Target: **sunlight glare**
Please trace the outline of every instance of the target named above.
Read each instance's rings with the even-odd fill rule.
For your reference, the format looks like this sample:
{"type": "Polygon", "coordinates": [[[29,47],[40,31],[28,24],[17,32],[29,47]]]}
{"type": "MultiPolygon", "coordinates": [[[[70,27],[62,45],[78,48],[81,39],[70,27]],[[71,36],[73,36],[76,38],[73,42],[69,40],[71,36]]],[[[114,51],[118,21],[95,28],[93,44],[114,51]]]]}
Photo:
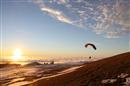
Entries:
{"type": "Polygon", "coordinates": [[[14,50],[12,59],[15,61],[17,61],[21,59],[22,59],[22,53],[21,49],[18,48],[14,50]]]}

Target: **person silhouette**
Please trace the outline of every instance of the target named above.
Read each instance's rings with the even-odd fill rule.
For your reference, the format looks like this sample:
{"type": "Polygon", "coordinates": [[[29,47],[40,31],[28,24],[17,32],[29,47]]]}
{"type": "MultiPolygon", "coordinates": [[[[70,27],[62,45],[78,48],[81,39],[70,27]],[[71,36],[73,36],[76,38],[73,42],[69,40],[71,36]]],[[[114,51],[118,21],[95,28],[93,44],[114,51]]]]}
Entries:
{"type": "Polygon", "coordinates": [[[90,55],[89,59],[93,58],[91,57],[90,55]]]}

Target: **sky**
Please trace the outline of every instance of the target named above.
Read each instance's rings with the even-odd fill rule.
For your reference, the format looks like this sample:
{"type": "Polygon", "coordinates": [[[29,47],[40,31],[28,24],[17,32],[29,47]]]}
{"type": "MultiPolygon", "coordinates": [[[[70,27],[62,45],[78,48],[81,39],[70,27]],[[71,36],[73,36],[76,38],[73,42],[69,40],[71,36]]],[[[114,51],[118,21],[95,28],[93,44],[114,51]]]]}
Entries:
{"type": "Polygon", "coordinates": [[[37,57],[41,56],[49,58],[53,57],[76,58],[87,57],[92,56],[96,58],[100,58],[107,57],[121,53],[128,52],[130,49],[129,44],[130,36],[129,32],[130,26],[130,0],[0,0],[1,13],[0,11],[1,21],[0,20],[1,25],[1,57],[5,59],[5,56],[11,56],[14,49],[19,48],[21,49],[24,56],[32,56],[36,59],[37,57]],[[92,43],[96,45],[97,49],[96,51],[91,47],[86,48],[83,46],[87,43],[92,43]]]}

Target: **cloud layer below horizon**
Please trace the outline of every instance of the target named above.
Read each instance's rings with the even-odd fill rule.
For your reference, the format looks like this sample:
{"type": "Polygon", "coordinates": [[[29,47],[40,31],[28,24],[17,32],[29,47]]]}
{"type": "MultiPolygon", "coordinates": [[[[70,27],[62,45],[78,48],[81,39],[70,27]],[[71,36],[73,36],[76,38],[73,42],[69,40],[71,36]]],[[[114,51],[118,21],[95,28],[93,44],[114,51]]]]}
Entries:
{"type": "Polygon", "coordinates": [[[96,33],[96,34],[100,34],[106,37],[107,38],[118,38],[124,35],[129,34],[130,30],[130,0],[32,0],[33,3],[37,4],[40,8],[40,10],[54,18],[59,21],[65,23],[74,25],[84,29],[90,29],[96,33]]]}

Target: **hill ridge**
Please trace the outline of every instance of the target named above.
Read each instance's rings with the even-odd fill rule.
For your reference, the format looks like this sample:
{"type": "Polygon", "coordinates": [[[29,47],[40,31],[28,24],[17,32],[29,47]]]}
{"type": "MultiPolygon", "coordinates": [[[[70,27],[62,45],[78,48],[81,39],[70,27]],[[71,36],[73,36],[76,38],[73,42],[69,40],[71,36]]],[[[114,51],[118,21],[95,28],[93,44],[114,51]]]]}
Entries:
{"type": "MultiPolygon", "coordinates": [[[[43,79],[33,83],[33,86],[105,86],[100,82],[105,79],[109,79],[118,78],[116,77],[122,73],[125,73],[130,74],[130,52],[126,52],[126,53],[119,54],[111,57],[89,63],[84,64],[84,66],[70,73],[69,73],[55,77],[48,79],[43,79]]],[[[118,84],[114,85],[108,85],[111,86],[121,86],[118,84]]]]}

